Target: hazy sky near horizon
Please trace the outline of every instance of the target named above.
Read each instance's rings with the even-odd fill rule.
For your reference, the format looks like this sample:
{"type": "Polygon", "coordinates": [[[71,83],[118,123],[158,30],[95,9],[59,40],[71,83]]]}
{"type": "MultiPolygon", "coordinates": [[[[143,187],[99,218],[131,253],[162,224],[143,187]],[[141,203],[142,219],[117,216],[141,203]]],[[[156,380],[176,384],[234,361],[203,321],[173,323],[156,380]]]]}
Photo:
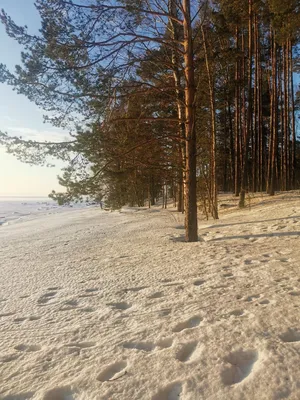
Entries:
{"type": "MultiPolygon", "coordinates": [[[[4,84],[0,84],[0,130],[15,135],[36,140],[58,141],[63,140],[68,136],[68,132],[53,127],[49,124],[43,123],[43,111],[25,97],[14,92],[11,87],[4,84]]],[[[52,168],[33,166],[20,162],[13,156],[6,153],[4,149],[0,147],[0,195],[48,195],[52,189],[64,191],[64,188],[59,185],[57,181],[57,176],[60,172],[63,164],[54,160],[56,167],[52,168]]],[[[0,8],[3,8],[14,20],[18,24],[28,26],[30,32],[39,30],[40,21],[39,16],[34,6],[34,0],[0,0],[0,8]]],[[[0,63],[6,64],[11,70],[14,70],[14,66],[20,62],[20,55],[22,48],[13,40],[8,37],[2,24],[0,24],[0,63]]]]}

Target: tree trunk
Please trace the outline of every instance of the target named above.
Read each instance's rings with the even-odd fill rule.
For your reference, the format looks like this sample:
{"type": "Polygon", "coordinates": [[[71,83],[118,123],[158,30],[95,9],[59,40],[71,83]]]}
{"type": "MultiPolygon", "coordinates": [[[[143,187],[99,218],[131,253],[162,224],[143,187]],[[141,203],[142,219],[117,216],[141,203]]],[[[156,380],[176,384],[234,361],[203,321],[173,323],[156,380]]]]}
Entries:
{"type": "Polygon", "coordinates": [[[292,46],[291,40],[289,40],[289,46],[290,68],[290,72],[289,70],[291,85],[291,110],[292,132],[292,146],[291,153],[292,151],[291,158],[291,181],[292,189],[296,189],[295,188],[296,179],[295,181],[296,159],[296,139],[295,118],[295,108],[294,91],[293,70],[292,46]]]}
{"type": "Polygon", "coordinates": [[[237,57],[235,65],[235,144],[234,175],[234,191],[236,196],[238,196],[240,191],[240,132],[240,98],[241,100],[240,91],[240,57],[238,56],[239,48],[239,31],[237,25],[236,30],[236,49],[237,57]]]}
{"type": "Polygon", "coordinates": [[[194,55],[190,4],[190,0],[183,0],[183,12],[184,18],[183,22],[184,44],[184,57],[185,87],[185,128],[186,150],[185,188],[185,237],[187,242],[194,242],[198,240],[197,206],[196,187],[196,143],[195,120],[195,86],[194,55]]]}
{"type": "MultiPolygon", "coordinates": [[[[182,83],[182,71],[180,71],[180,63],[177,50],[172,50],[172,59],[173,75],[175,86],[177,105],[177,111],[179,123],[178,126],[178,136],[183,139],[185,138],[184,109],[184,95],[182,83]]],[[[179,155],[181,158],[179,162],[178,193],[179,193],[177,207],[177,212],[183,212],[184,210],[183,199],[184,195],[183,182],[183,171],[185,168],[185,162],[186,160],[184,147],[180,141],[179,148],[179,155]]],[[[172,38],[175,42],[180,40],[180,31],[182,28],[174,19],[170,18],[169,21],[172,38]]],[[[169,0],[169,12],[172,17],[177,17],[177,6],[175,0],[169,0]]]]}
{"type": "Polygon", "coordinates": [[[218,219],[217,189],[216,176],[216,118],[215,103],[214,84],[210,66],[209,63],[207,49],[207,45],[206,38],[204,30],[203,25],[201,25],[202,34],[204,50],[205,57],[205,61],[207,72],[209,88],[210,98],[211,123],[211,155],[210,160],[211,166],[210,170],[211,182],[210,181],[211,187],[212,215],[214,219],[218,219]]]}
{"type": "Polygon", "coordinates": [[[251,135],[252,129],[252,56],[253,52],[252,23],[253,16],[252,5],[252,0],[248,0],[249,9],[248,32],[248,78],[247,76],[248,102],[247,115],[245,136],[243,146],[243,165],[241,181],[241,186],[239,206],[242,209],[245,205],[245,196],[246,188],[248,177],[248,152],[249,140],[251,135]]]}

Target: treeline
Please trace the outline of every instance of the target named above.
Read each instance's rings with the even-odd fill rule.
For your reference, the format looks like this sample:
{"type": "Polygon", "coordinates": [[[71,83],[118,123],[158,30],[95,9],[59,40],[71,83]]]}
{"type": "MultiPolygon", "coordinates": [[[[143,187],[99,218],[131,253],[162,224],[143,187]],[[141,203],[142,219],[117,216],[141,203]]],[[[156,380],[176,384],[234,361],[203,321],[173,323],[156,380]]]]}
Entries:
{"type": "Polygon", "coordinates": [[[0,16],[8,34],[25,47],[21,65],[12,73],[2,64],[0,70],[0,80],[11,85],[49,113],[46,119],[57,126],[77,126],[73,141],[58,144],[30,142],[1,133],[0,141],[22,161],[43,164],[47,155],[70,161],[59,181],[66,189],[66,194],[51,193],[52,197],[71,199],[86,195],[99,199],[105,197],[107,204],[111,206],[155,204],[157,198],[162,196],[165,203],[170,196],[175,200],[178,211],[185,211],[187,241],[197,240],[197,204],[201,201],[214,218],[218,218],[218,191],[231,191],[240,197],[240,207],[245,206],[245,192],[267,191],[272,196],[276,190],[288,190],[300,187],[300,145],[297,136],[297,115],[300,103],[299,89],[295,84],[295,75],[300,72],[299,53],[300,9],[298,0],[219,0],[198,2],[189,0],[137,1],[127,0],[102,2],[95,0],[78,1],[52,0],[37,0],[36,6],[41,16],[42,26],[39,36],[30,35],[26,28],[18,27],[3,10],[0,16]]]}

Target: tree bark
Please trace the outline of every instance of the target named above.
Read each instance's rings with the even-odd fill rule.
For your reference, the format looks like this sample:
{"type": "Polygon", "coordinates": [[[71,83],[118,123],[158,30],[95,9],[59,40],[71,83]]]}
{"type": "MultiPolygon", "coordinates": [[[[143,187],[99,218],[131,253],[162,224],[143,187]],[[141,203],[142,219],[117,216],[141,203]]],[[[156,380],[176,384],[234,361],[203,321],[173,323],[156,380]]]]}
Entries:
{"type": "Polygon", "coordinates": [[[252,4],[252,0],[248,0],[248,7],[249,5],[248,14],[249,12],[248,21],[248,74],[247,79],[248,99],[248,103],[246,121],[246,129],[244,141],[243,146],[243,165],[241,182],[241,186],[239,206],[242,209],[245,205],[245,195],[247,183],[248,175],[248,154],[249,140],[251,136],[252,128],[252,66],[253,44],[252,25],[253,15],[252,4]]]}
{"type": "Polygon", "coordinates": [[[210,173],[211,180],[210,184],[212,207],[212,215],[214,219],[218,219],[217,189],[216,174],[216,118],[215,101],[214,86],[213,77],[211,72],[211,68],[209,64],[206,38],[204,30],[203,25],[201,27],[205,57],[205,61],[208,79],[210,98],[210,103],[211,125],[211,142],[210,173]]]}
{"type": "Polygon", "coordinates": [[[192,29],[190,3],[190,0],[183,0],[183,13],[184,17],[183,22],[184,46],[184,61],[185,85],[185,128],[186,150],[185,186],[185,239],[189,242],[194,242],[198,240],[197,206],[196,187],[196,143],[195,120],[195,82],[194,59],[192,29]]]}

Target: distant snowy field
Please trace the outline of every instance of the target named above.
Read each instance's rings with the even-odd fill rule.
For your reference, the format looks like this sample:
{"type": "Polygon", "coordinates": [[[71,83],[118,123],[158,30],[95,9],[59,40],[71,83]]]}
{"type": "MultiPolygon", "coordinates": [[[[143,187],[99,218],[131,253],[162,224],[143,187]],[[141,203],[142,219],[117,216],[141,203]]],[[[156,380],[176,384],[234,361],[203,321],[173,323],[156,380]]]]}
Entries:
{"type": "Polygon", "coordinates": [[[0,196],[0,226],[19,222],[23,222],[37,217],[46,214],[51,214],[64,211],[67,209],[76,209],[85,207],[85,204],[75,204],[70,207],[68,206],[58,206],[56,202],[49,198],[45,197],[18,197],[0,196]]]}
{"type": "Polygon", "coordinates": [[[97,207],[81,209],[46,210],[19,223],[2,224],[0,231],[0,400],[259,400],[300,399],[300,193],[293,192],[271,198],[266,196],[250,199],[249,207],[241,211],[236,208],[237,198],[222,196],[223,209],[219,221],[199,221],[199,243],[184,243],[183,216],[172,209],[124,209],[120,212],[106,212],[97,207]]]}

